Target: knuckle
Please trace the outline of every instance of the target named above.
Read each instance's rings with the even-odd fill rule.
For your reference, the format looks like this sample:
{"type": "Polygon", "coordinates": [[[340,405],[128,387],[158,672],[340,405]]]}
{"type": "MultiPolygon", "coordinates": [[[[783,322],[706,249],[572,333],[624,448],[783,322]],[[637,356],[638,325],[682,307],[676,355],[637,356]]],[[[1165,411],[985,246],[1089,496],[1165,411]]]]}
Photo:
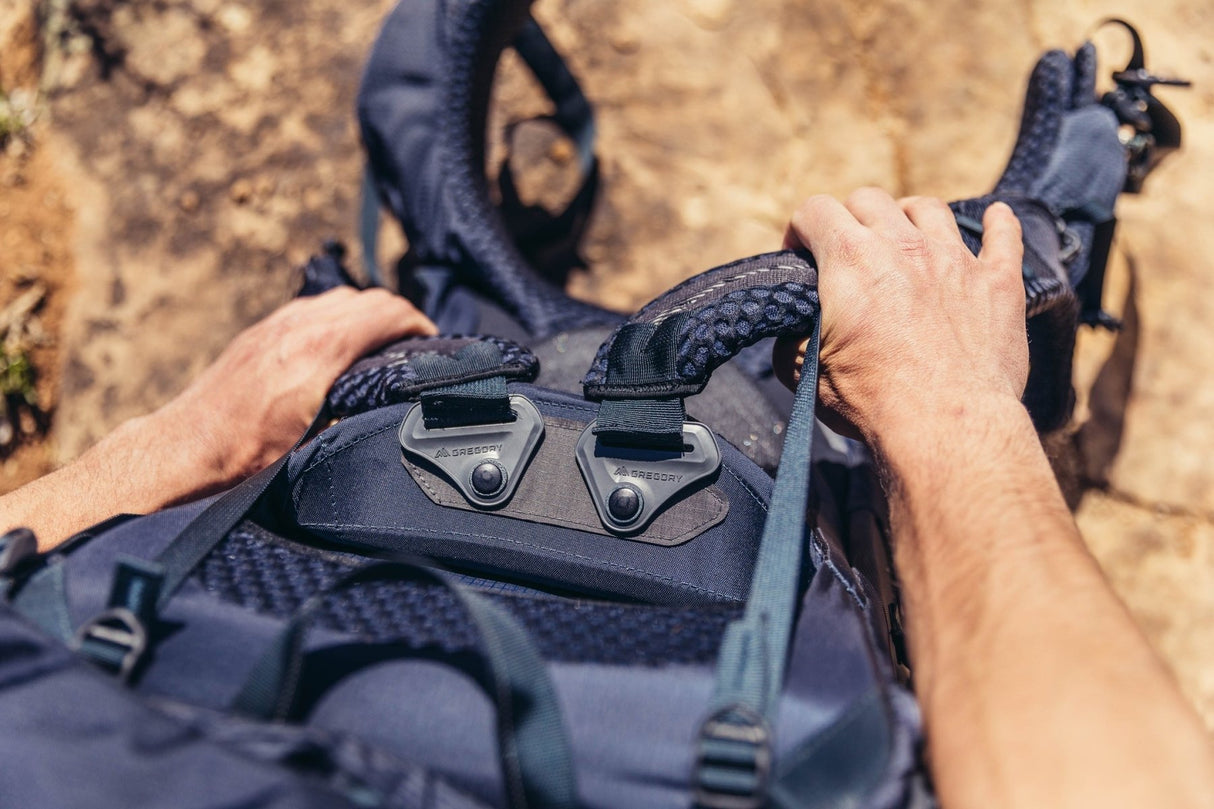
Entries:
{"type": "Polygon", "coordinates": [[[888,196],[884,190],[874,186],[865,186],[856,189],[847,197],[847,204],[850,205],[858,203],[862,204],[867,201],[883,198],[888,196]]]}
{"type": "Polygon", "coordinates": [[[793,221],[796,222],[814,218],[825,209],[831,206],[834,201],[832,197],[824,194],[818,194],[805,199],[800,205],[794,213],[793,221]]]}
{"type": "Polygon", "coordinates": [[[940,213],[948,210],[948,205],[942,200],[936,197],[924,196],[915,196],[906,198],[903,202],[903,206],[905,210],[912,211],[919,213],[940,213]]]}
{"type": "Polygon", "coordinates": [[[869,247],[865,239],[855,234],[844,232],[838,234],[831,244],[830,249],[831,259],[850,267],[858,267],[865,263],[868,253],[869,247]]]}
{"type": "Polygon", "coordinates": [[[895,242],[900,253],[907,257],[920,258],[928,256],[931,252],[931,247],[929,241],[923,233],[917,230],[910,230],[899,233],[895,238],[895,242]]]}

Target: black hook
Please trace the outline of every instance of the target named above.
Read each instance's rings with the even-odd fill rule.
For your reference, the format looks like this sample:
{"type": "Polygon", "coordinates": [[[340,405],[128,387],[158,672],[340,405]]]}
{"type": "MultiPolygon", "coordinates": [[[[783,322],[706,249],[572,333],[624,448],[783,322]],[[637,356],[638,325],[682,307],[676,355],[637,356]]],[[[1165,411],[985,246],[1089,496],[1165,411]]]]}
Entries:
{"type": "Polygon", "coordinates": [[[1120,18],[1110,18],[1100,22],[1100,27],[1111,24],[1124,28],[1132,38],[1133,52],[1125,68],[1112,74],[1116,87],[1104,95],[1101,102],[1115,113],[1122,124],[1131,127],[1135,133],[1125,141],[1129,162],[1125,187],[1126,192],[1139,193],[1146,177],[1166,156],[1180,147],[1182,138],[1182,127],[1174,114],[1152,94],[1151,88],[1157,85],[1185,87],[1191,86],[1191,82],[1182,79],[1156,76],[1150,73],[1145,66],[1145,52],[1141,37],[1133,25],[1120,18]]]}

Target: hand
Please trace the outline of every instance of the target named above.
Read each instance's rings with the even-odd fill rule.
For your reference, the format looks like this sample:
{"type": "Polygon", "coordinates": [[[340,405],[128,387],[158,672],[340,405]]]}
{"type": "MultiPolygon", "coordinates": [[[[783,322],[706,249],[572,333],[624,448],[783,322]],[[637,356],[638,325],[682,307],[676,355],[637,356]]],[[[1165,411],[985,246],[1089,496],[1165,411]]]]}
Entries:
{"type": "Polygon", "coordinates": [[[143,513],[221,490],[265,467],[288,450],[304,432],[336,377],[358,358],[384,344],[404,336],[436,334],[436,327],[407,301],[384,290],[357,291],[347,287],[291,302],[237,336],[218,358],[182,394],[154,413],[125,422],[74,462],[0,498],[0,532],[19,525],[33,529],[43,552],[80,530],[118,513],[143,513]]]}
{"type": "MultiPolygon", "coordinates": [[[[842,204],[826,195],[809,198],[793,215],[785,240],[786,247],[811,249],[818,263],[822,321],[821,363],[819,398],[829,425],[872,442],[902,419],[962,412],[975,397],[1021,397],[1027,379],[1028,359],[1021,263],[1023,250],[1019,223],[1009,207],[999,202],[986,209],[984,244],[977,258],[964,245],[952,213],[942,201],[918,196],[896,201],[882,190],[861,188],[842,204]]],[[[799,370],[807,340],[778,343],[773,360],[778,375],[790,388],[799,370]]]]}
{"type": "Polygon", "coordinates": [[[410,335],[436,335],[436,327],[407,300],[382,289],[360,291],[341,286],[318,296],[294,300],[239,334],[210,367],[173,401],[147,418],[143,428],[193,440],[199,463],[197,474],[208,482],[207,489],[221,489],[260,470],[292,447],[310,423],[333,381],[358,358],[389,342],[410,335]]]}

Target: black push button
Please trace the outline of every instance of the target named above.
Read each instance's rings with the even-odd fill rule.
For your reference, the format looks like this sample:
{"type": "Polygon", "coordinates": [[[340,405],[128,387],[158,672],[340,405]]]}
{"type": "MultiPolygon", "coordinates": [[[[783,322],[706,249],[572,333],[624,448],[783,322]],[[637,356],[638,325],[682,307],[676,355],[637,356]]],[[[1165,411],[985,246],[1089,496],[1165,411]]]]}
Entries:
{"type": "Polygon", "coordinates": [[[474,491],[484,497],[490,497],[497,494],[504,488],[506,481],[506,474],[500,465],[492,461],[486,461],[476,466],[471,475],[471,484],[474,491]]]}
{"type": "Polygon", "coordinates": [[[639,492],[631,486],[624,485],[618,487],[609,494],[607,505],[610,516],[617,524],[626,525],[636,520],[642,511],[643,500],[639,492]]]}

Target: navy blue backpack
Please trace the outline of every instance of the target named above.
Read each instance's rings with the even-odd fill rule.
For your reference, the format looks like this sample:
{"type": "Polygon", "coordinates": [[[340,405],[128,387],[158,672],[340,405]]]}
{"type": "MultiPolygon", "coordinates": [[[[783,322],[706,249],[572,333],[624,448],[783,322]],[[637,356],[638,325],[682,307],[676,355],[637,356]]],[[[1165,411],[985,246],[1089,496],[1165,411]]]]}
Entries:
{"type": "MultiPolygon", "coordinates": [[[[787,251],[742,259],[691,278],[628,318],[571,300],[528,259],[484,175],[484,131],[490,84],[502,48],[513,45],[553,99],[554,120],[578,145],[590,198],[596,178],[591,107],[521,0],[403,0],[387,19],[368,63],[358,106],[374,194],[403,224],[411,244],[401,282],[447,336],[404,340],[360,361],[335,383],[315,428],[283,459],[225,494],[150,515],[116,517],[40,557],[27,531],[0,539],[0,798],[0,807],[600,807],[925,807],[935,805],[921,756],[921,729],[903,654],[883,497],[864,448],[830,433],[814,421],[818,304],[813,256],[787,251]],[[775,337],[814,335],[796,396],[775,392],[761,346],[775,337]]],[[[1010,203],[1023,221],[1032,372],[1026,403],[1042,430],[1060,426],[1071,414],[1070,359],[1076,325],[1101,320],[1100,290],[1116,200],[1179,142],[1179,125],[1152,96],[1140,49],[1113,92],[1097,102],[1093,47],[1045,54],[1031,77],[1020,138],[1007,170],[990,195],[953,204],[969,247],[980,248],[982,210],[996,198],[1010,203]],[[1128,145],[1117,137],[1120,124],[1137,127],[1128,145]]],[[[348,280],[337,250],[308,264],[306,295],[348,280]]],[[[576,236],[575,215],[551,232],[576,236]]]]}

